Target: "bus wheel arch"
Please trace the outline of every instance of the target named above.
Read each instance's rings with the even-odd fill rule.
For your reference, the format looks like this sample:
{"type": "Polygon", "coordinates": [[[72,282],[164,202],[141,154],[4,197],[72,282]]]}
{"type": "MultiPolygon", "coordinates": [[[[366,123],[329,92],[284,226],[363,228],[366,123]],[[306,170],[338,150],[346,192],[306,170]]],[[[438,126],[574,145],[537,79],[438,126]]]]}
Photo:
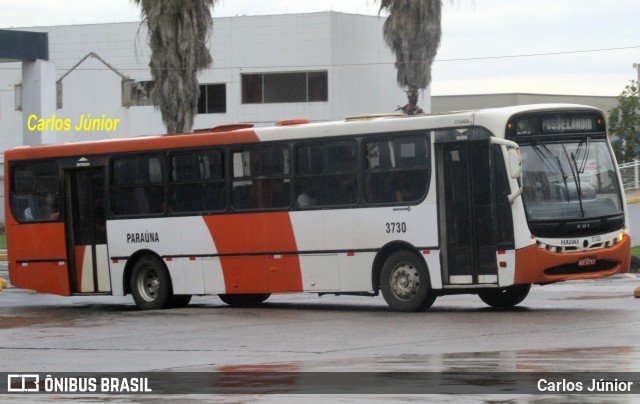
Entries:
{"type": "Polygon", "coordinates": [[[171,277],[168,269],[162,258],[153,252],[148,250],[141,250],[132,255],[126,264],[123,279],[125,293],[131,293],[137,306],[141,309],[145,310],[150,309],[159,309],[172,307],[173,297],[173,287],[171,277]]]}
{"type": "Polygon", "coordinates": [[[381,290],[386,302],[392,310],[397,311],[411,312],[425,310],[433,304],[437,296],[431,285],[431,281],[428,266],[421,254],[410,244],[402,242],[394,242],[386,245],[379,253],[374,261],[373,280],[374,290],[381,290]]]}
{"type": "Polygon", "coordinates": [[[253,293],[251,294],[219,294],[218,296],[224,303],[233,307],[256,307],[268,299],[271,295],[271,293],[253,293]]]}
{"type": "Polygon", "coordinates": [[[532,284],[517,284],[508,287],[493,289],[482,290],[478,292],[478,295],[482,301],[491,307],[496,308],[509,308],[520,304],[528,295],[532,284]]]}
{"type": "Polygon", "coordinates": [[[134,253],[127,259],[123,273],[122,280],[123,290],[125,295],[131,294],[131,288],[130,281],[134,266],[137,261],[141,257],[145,255],[153,255],[160,259],[162,258],[154,252],[150,250],[139,250],[134,253]]]}
{"type": "Polygon", "coordinates": [[[418,255],[417,249],[412,245],[403,241],[393,241],[386,244],[379,250],[374,259],[372,269],[372,290],[376,292],[380,290],[381,284],[381,275],[384,264],[391,255],[398,251],[410,251],[414,252],[418,255]]]}

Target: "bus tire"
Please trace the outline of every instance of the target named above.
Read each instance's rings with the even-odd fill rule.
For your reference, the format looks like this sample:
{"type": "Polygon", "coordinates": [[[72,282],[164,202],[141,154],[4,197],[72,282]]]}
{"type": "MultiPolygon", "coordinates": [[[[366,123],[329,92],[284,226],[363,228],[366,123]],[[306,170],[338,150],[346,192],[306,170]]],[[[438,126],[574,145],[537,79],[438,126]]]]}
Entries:
{"type": "Polygon", "coordinates": [[[515,306],[522,302],[527,296],[531,288],[531,284],[521,284],[519,285],[515,285],[504,288],[483,290],[478,293],[478,295],[483,302],[492,307],[497,308],[506,308],[515,306]]]}
{"type": "Polygon", "coordinates": [[[431,288],[428,271],[426,265],[422,259],[414,253],[407,251],[398,251],[389,256],[384,263],[382,268],[380,281],[383,297],[391,309],[395,311],[408,312],[412,312],[425,310],[433,304],[436,298],[435,294],[431,288]]]}
{"type": "Polygon", "coordinates": [[[130,289],[137,307],[143,310],[153,310],[166,308],[170,306],[173,295],[170,277],[164,264],[158,257],[151,255],[144,255],[138,259],[134,265],[130,282],[130,289]]]}
{"type": "Polygon", "coordinates": [[[259,305],[265,301],[270,297],[271,293],[264,293],[260,294],[219,294],[218,297],[225,303],[233,307],[254,307],[259,305]]]}
{"type": "Polygon", "coordinates": [[[187,307],[191,300],[192,296],[193,295],[173,295],[170,302],[170,307],[173,308],[182,308],[187,307]]]}

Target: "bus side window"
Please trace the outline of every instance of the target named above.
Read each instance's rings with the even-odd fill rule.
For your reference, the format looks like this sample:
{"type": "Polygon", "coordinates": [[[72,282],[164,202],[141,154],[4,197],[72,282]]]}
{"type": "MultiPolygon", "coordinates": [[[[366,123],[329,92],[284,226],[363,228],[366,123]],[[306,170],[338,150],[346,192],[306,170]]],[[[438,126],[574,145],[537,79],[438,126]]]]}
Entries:
{"type": "Polygon", "coordinates": [[[429,153],[429,138],[424,135],[411,135],[407,136],[399,136],[389,139],[377,139],[363,143],[364,167],[364,193],[365,201],[370,204],[382,204],[416,202],[422,198],[426,193],[429,181],[430,164],[429,153]]]}
{"type": "Polygon", "coordinates": [[[59,175],[59,168],[57,162],[44,162],[42,163],[32,163],[29,165],[19,165],[11,170],[10,185],[10,203],[13,214],[19,220],[24,222],[43,221],[54,221],[60,219],[59,207],[61,204],[60,200],[59,187],[60,182],[59,175]]]}
{"type": "Polygon", "coordinates": [[[224,210],[226,206],[224,179],[224,156],[221,150],[205,150],[175,154],[171,159],[171,212],[210,212],[224,210]]]}
{"type": "Polygon", "coordinates": [[[302,208],[311,207],[350,205],[357,202],[357,144],[350,141],[334,141],[325,143],[302,144],[296,147],[296,175],[295,192],[297,205],[302,208]]]}
{"type": "Polygon", "coordinates": [[[347,205],[357,202],[357,184],[356,180],[357,158],[356,144],[352,142],[341,141],[333,144],[328,144],[326,148],[327,162],[325,167],[327,174],[334,174],[326,177],[327,179],[326,192],[332,196],[330,205],[347,205]]]}
{"type": "Polygon", "coordinates": [[[116,215],[138,215],[159,214],[164,212],[164,161],[161,155],[141,155],[139,156],[130,156],[114,159],[111,166],[111,200],[112,212],[116,215]]]}
{"type": "Polygon", "coordinates": [[[289,150],[287,146],[278,145],[233,152],[233,175],[232,202],[234,209],[242,210],[251,209],[257,210],[279,208],[285,208],[290,206],[290,161],[289,150]]]}

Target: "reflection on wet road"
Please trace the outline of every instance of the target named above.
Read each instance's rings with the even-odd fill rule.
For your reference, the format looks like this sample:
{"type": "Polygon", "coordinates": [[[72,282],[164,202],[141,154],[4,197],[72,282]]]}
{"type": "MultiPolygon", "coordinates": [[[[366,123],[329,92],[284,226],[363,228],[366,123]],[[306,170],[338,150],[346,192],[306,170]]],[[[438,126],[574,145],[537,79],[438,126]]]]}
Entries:
{"type": "MultiPolygon", "coordinates": [[[[640,285],[640,279],[633,275],[621,275],[609,279],[566,283],[534,288],[522,307],[511,310],[489,310],[476,296],[449,296],[438,300],[429,312],[408,314],[390,312],[381,298],[317,296],[308,294],[275,296],[259,309],[231,309],[214,297],[196,297],[188,308],[151,312],[137,311],[130,297],[66,298],[33,293],[13,288],[0,293],[0,369],[5,372],[26,371],[51,372],[117,371],[274,372],[467,372],[482,376],[478,383],[498,372],[640,372],[640,299],[633,299],[633,289],[640,285]]],[[[272,395],[215,397],[171,396],[178,401],[217,402],[433,402],[636,402],[638,396],[521,396],[514,392],[506,394],[462,396],[379,395],[301,396],[272,395]]],[[[134,398],[136,402],[154,402],[159,396],[134,398]]],[[[108,397],[111,401],[122,402],[128,399],[108,397]]],[[[24,397],[17,397],[14,401],[31,402],[24,397]]],[[[55,400],[55,396],[43,396],[44,401],[55,400]]]]}
{"type": "Polygon", "coordinates": [[[469,352],[463,352],[432,354],[406,354],[395,356],[386,355],[377,357],[353,359],[317,360],[263,364],[258,363],[241,365],[215,366],[208,368],[194,368],[188,370],[235,372],[339,372],[343,371],[358,372],[380,371],[385,372],[528,372],[581,372],[585,371],[628,372],[640,372],[640,346],[615,346],[613,347],[566,348],[559,349],[469,352]]]}

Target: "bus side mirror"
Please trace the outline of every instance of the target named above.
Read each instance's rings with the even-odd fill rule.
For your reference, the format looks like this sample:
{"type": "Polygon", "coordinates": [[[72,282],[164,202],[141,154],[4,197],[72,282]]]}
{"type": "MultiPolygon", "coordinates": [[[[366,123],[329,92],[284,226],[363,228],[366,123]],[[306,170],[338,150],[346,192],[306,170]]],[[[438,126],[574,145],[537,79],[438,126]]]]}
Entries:
{"type": "Polygon", "coordinates": [[[519,149],[512,148],[508,148],[508,159],[509,173],[512,178],[517,179],[521,177],[522,167],[520,154],[519,149]]]}

